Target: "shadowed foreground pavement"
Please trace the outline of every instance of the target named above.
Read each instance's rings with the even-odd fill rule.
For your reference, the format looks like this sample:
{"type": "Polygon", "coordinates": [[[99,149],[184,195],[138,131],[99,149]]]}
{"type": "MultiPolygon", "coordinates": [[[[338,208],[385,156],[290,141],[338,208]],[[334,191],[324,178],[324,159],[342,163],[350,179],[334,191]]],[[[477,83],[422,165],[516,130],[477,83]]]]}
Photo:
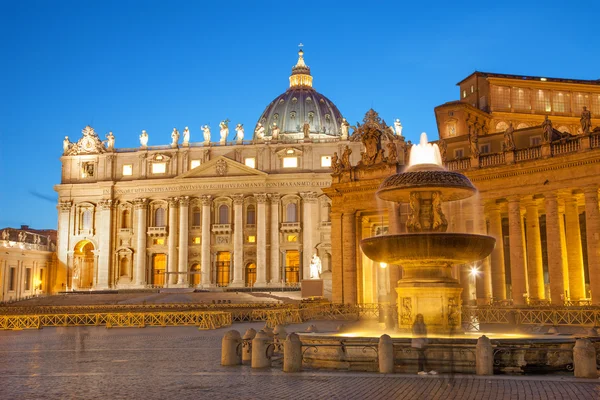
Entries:
{"type": "MultiPolygon", "coordinates": [[[[560,375],[516,377],[501,376],[481,377],[462,375],[447,376],[381,375],[374,373],[307,371],[295,374],[283,374],[280,366],[265,370],[254,370],[247,366],[233,367],[220,367],[221,337],[227,329],[200,331],[193,327],[135,328],[107,329],[103,327],[82,327],[78,328],[46,328],[40,331],[0,332],[0,399],[68,399],[72,398],[93,399],[231,399],[495,399],[600,399],[600,380],[582,380],[560,375]]],[[[264,323],[234,324],[242,334],[249,326],[259,330],[264,323]]],[[[340,322],[318,321],[317,327],[331,331],[340,322]]],[[[286,327],[287,331],[304,330],[308,323],[286,327]]]]}

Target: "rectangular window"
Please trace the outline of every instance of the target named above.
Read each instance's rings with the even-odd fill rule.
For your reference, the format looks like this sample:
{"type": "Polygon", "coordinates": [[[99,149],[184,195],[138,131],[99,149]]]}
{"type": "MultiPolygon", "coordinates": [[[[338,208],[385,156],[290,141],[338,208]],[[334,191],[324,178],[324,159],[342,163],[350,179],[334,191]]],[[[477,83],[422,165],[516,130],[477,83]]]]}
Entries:
{"type": "Polygon", "coordinates": [[[165,243],[165,239],[163,238],[156,238],[158,239],[154,239],[153,242],[154,245],[164,245],[165,243]]]}
{"type": "Polygon", "coordinates": [[[26,268],[25,273],[25,290],[27,291],[31,290],[31,268],[26,268]]]}
{"type": "Polygon", "coordinates": [[[298,166],[298,158],[296,157],[284,157],[283,160],[283,168],[297,168],[298,166]]]}
{"type": "Polygon", "coordinates": [[[331,156],[322,156],[321,159],[321,167],[331,167],[331,156]]]}
{"type": "Polygon", "coordinates": [[[201,237],[194,237],[193,240],[193,244],[201,244],[201,237]]]}
{"type": "Polygon", "coordinates": [[[547,113],[552,111],[550,99],[550,95],[549,91],[540,89],[534,92],[533,97],[534,95],[534,109],[536,112],[547,113]]]}
{"type": "Polygon", "coordinates": [[[464,158],[464,151],[461,147],[460,149],[455,149],[454,152],[455,159],[459,159],[464,158]]]}
{"type": "Polygon", "coordinates": [[[600,117],[600,94],[592,94],[591,109],[592,114],[596,117],[600,117]]]}
{"type": "Polygon", "coordinates": [[[166,163],[162,162],[157,162],[159,163],[154,162],[156,163],[152,163],[152,173],[155,174],[164,174],[166,171],[166,163]]]}
{"type": "Polygon", "coordinates": [[[297,242],[298,238],[297,234],[288,234],[287,237],[287,242],[297,242]]]}
{"type": "Polygon", "coordinates": [[[466,98],[467,92],[466,94],[466,90],[463,90],[463,98],[466,98]]]}
{"type": "Polygon", "coordinates": [[[479,151],[480,149],[480,154],[485,154],[490,153],[490,144],[488,143],[489,144],[484,144],[480,145],[479,151]]]}
{"type": "Polygon", "coordinates": [[[540,146],[542,141],[541,138],[541,136],[532,136],[534,137],[530,137],[530,147],[540,146]]]}
{"type": "Polygon", "coordinates": [[[496,110],[510,110],[511,106],[511,91],[509,87],[497,86],[491,86],[491,93],[492,107],[496,110]]]}
{"type": "Polygon", "coordinates": [[[132,174],[132,164],[126,164],[122,166],[124,167],[123,168],[122,172],[123,176],[131,176],[132,174]]]}
{"type": "Polygon", "coordinates": [[[517,88],[512,88],[512,107],[517,111],[531,111],[530,91],[529,89],[517,88]]]}
{"type": "Polygon", "coordinates": [[[9,274],[9,291],[14,291],[16,286],[16,268],[14,267],[10,267],[9,274]]]}
{"type": "Polygon", "coordinates": [[[252,157],[253,158],[245,158],[244,163],[247,167],[254,168],[255,170],[256,166],[256,159],[252,157]]]}
{"type": "Polygon", "coordinates": [[[201,165],[201,160],[195,159],[196,160],[191,160],[190,169],[193,169],[201,165]]]}
{"type": "Polygon", "coordinates": [[[589,100],[589,95],[586,93],[582,93],[576,92],[574,93],[573,94],[573,108],[574,106],[573,112],[578,115],[580,115],[583,110],[584,106],[589,108],[590,107],[589,100]]]}
{"type": "Polygon", "coordinates": [[[249,237],[248,235],[247,242],[250,243],[255,243],[256,241],[256,236],[252,235],[250,235],[249,237]]]}
{"type": "Polygon", "coordinates": [[[554,112],[561,113],[570,113],[570,93],[566,92],[553,92],[553,108],[554,112]]]}

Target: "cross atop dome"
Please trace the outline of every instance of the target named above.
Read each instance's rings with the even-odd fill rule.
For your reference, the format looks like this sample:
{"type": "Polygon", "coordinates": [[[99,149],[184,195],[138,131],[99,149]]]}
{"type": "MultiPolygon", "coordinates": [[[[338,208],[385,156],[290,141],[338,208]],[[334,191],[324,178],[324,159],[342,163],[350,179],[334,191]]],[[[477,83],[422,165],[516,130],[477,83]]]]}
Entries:
{"type": "Polygon", "coordinates": [[[299,45],[298,60],[296,64],[292,69],[292,74],[289,79],[290,79],[290,87],[301,86],[305,86],[312,87],[312,77],[310,74],[310,69],[305,63],[303,56],[303,52],[302,47],[304,46],[301,42],[299,45]]]}

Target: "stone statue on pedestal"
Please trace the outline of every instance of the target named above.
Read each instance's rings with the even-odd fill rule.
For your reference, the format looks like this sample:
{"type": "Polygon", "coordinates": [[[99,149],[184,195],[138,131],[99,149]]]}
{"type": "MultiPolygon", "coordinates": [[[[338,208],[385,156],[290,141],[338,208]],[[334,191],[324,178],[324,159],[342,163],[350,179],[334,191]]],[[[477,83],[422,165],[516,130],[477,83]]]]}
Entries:
{"type": "Polygon", "coordinates": [[[238,123],[235,128],[236,134],[237,143],[239,144],[243,142],[244,138],[244,131],[243,124],[238,123]]]}
{"type": "Polygon", "coordinates": [[[337,152],[334,152],[334,153],[331,159],[331,167],[333,171],[333,174],[338,174],[340,173],[342,168],[341,163],[338,156],[337,152]]]}
{"type": "Polygon", "coordinates": [[[174,128],[171,135],[172,141],[171,146],[173,147],[177,147],[178,142],[180,134],[176,128],[174,128]]]}
{"type": "Polygon", "coordinates": [[[190,132],[188,127],[185,127],[184,131],[183,132],[183,144],[184,146],[188,146],[189,144],[190,136],[190,132]]]}
{"type": "Polygon", "coordinates": [[[581,115],[581,119],[580,119],[582,131],[583,131],[583,134],[589,134],[591,130],[591,124],[592,126],[591,119],[591,112],[586,108],[588,107],[584,106],[581,115]]]}
{"type": "Polygon", "coordinates": [[[256,127],[255,132],[255,138],[261,140],[263,140],[264,139],[265,129],[263,125],[259,122],[256,127]]]}
{"type": "Polygon", "coordinates": [[[401,123],[399,119],[396,119],[394,122],[394,131],[396,136],[402,136],[402,130],[403,128],[401,123]]]}
{"type": "Polygon", "coordinates": [[[280,129],[274,121],[273,126],[271,131],[272,139],[277,140],[279,135],[280,129]]]}
{"type": "Polygon", "coordinates": [[[551,121],[548,117],[547,114],[541,126],[543,130],[543,142],[545,143],[549,143],[552,141],[553,135],[553,126],[551,121]]]}
{"type": "Polygon", "coordinates": [[[513,131],[514,133],[514,128],[512,122],[509,122],[509,126],[507,128],[504,133],[504,150],[507,151],[511,151],[515,150],[514,136],[513,131]]]}
{"type": "Polygon", "coordinates": [[[309,139],[310,137],[310,125],[308,121],[305,121],[303,125],[303,129],[304,139],[309,139]]]}
{"type": "Polygon", "coordinates": [[[222,121],[221,121],[219,125],[220,129],[220,143],[222,144],[226,143],[227,137],[229,133],[228,122],[230,121],[227,119],[222,121]]]}
{"type": "Polygon", "coordinates": [[[66,153],[69,149],[71,145],[71,141],[70,143],[68,136],[65,136],[64,140],[63,141],[63,152],[66,153]]]}
{"type": "Polygon", "coordinates": [[[112,132],[110,132],[106,135],[107,141],[107,149],[112,150],[114,149],[115,138],[112,132]]]}
{"type": "Polygon", "coordinates": [[[139,136],[140,142],[141,147],[147,147],[148,140],[149,138],[147,132],[144,130],[142,130],[142,134],[139,136]]]}
{"type": "Polygon", "coordinates": [[[341,169],[346,170],[351,170],[350,157],[352,151],[347,144],[342,155],[341,164],[341,169]]]}
{"type": "Polygon", "coordinates": [[[346,141],[349,135],[349,131],[350,125],[345,118],[343,118],[341,124],[341,139],[346,141]]]}
{"type": "Polygon", "coordinates": [[[386,146],[387,148],[387,162],[391,164],[394,164],[398,162],[398,156],[396,144],[393,142],[388,142],[386,146]]]}
{"type": "Polygon", "coordinates": [[[310,262],[310,279],[319,279],[322,272],[322,264],[320,258],[316,255],[318,254],[313,254],[313,256],[310,262]]]}
{"type": "Polygon", "coordinates": [[[206,145],[207,144],[210,143],[211,137],[210,127],[207,124],[200,128],[203,130],[204,141],[206,145]]]}

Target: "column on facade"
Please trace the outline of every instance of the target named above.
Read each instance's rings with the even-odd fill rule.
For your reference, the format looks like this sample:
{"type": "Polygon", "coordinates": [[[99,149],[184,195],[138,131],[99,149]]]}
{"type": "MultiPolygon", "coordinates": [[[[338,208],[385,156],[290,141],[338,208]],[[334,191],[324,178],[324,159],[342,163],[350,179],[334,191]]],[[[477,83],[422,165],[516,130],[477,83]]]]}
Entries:
{"type": "Polygon", "coordinates": [[[172,197],[168,199],[169,208],[168,225],[168,266],[167,264],[168,279],[166,283],[169,285],[176,284],[177,280],[177,275],[176,275],[178,263],[177,250],[177,231],[178,233],[177,214],[178,198],[172,197]]]}
{"type": "Polygon", "coordinates": [[[266,286],[266,242],[266,209],[267,195],[264,193],[254,195],[257,202],[257,239],[256,237],[257,244],[257,262],[256,269],[257,267],[255,287],[266,286]]]}
{"type": "Polygon", "coordinates": [[[600,213],[598,205],[598,186],[594,186],[584,188],[585,207],[586,219],[586,231],[587,253],[589,275],[592,304],[596,305],[600,304],[600,213]]]}
{"type": "Polygon", "coordinates": [[[190,200],[188,196],[179,197],[180,212],[179,213],[180,218],[179,223],[179,261],[178,259],[179,271],[177,284],[181,286],[186,286],[188,281],[188,259],[189,223],[189,202],[190,200]]]}
{"type": "Polygon", "coordinates": [[[232,287],[244,287],[243,264],[243,204],[244,198],[243,194],[237,194],[233,196],[234,211],[233,244],[234,247],[233,252],[233,280],[231,284],[232,287]]]}
{"type": "Polygon", "coordinates": [[[356,220],[355,218],[356,210],[345,211],[342,216],[342,240],[343,254],[342,258],[343,286],[343,303],[348,304],[357,304],[357,282],[356,259],[356,243],[357,239],[356,234],[356,220]]]}
{"type": "MultiPolygon", "coordinates": [[[[487,304],[491,301],[492,285],[492,276],[491,271],[490,256],[489,256],[482,260],[480,268],[476,277],[476,293],[477,303],[482,305],[487,304]]],[[[476,226],[475,228],[478,234],[487,235],[487,226],[485,208],[483,203],[477,203],[475,211],[476,226]]]]}
{"type": "Polygon", "coordinates": [[[314,209],[317,203],[317,197],[315,192],[307,192],[303,193],[300,193],[303,201],[302,235],[303,255],[302,270],[301,279],[308,279],[310,275],[310,261],[315,251],[312,238],[315,228],[315,220],[314,209]]]}
{"type": "Polygon", "coordinates": [[[202,207],[202,217],[201,260],[201,282],[204,287],[211,286],[211,255],[210,251],[211,247],[211,231],[210,227],[211,217],[211,195],[201,195],[202,207]]]}
{"type": "Polygon", "coordinates": [[[471,305],[471,298],[472,300],[471,291],[471,283],[472,277],[470,268],[466,265],[461,265],[459,268],[459,278],[460,284],[462,288],[461,299],[463,305],[471,305]]]}
{"type": "MultiPolygon", "coordinates": [[[[401,279],[402,267],[398,265],[389,265],[385,270],[387,273],[387,278],[389,281],[389,300],[391,304],[396,304],[396,289],[398,280],[401,279]]],[[[403,230],[401,224],[400,204],[395,202],[389,202],[389,234],[400,234],[403,230]]]]}
{"type": "Polygon", "coordinates": [[[147,199],[143,198],[133,200],[135,209],[137,222],[135,235],[136,235],[135,273],[134,281],[137,287],[144,287],[146,284],[146,262],[147,222],[147,199]]]}
{"type": "MultiPolygon", "coordinates": [[[[56,276],[54,282],[42,282],[48,288],[53,287],[53,292],[64,291],[68,284],[67,278],[68,276],[67,271],[69,267],[68,259],[69,243],[69,236],[70,228],[69,228],[72,204],[72,201],[60,201],[57,208],[59,213],[58,218],[57,254],[56,276]]],[[[45,279],[50,279],[50,274],[48,273],[45,279]]]]}
{"type": "Polygon", "coordinates": [[[568,293],[569,285],[569,273],[568,260],[566,239],[565,224],[564,207],[564,203],[559,199],[559,232],[561,236],[561,240],[560,241],[562,249],[562,264],[563,286],[563,293],[565,300],[569,297],[568,293]]]}
{"type": "Polygon", "coordinates": [[[342,213],[332,210],[331,215],[331,260],[332,282],[332,303],[343,303],[343,255],[342,232],[342,213]]]}
{"type": "Polygon", "coordinates": [[[562,305],[564,301],[564,290],[563,263],[563,249],[562,236],[560,232],[560,224],[559,220],[560,216],[558,208],[558,199],[556,193],[547,193],[545,196],[547,250],[548,258],[548,267],[550,286],[550,299],[553,305],[562,305]]]}
{"type": "Polygon", "coordinates": [[[487,204],[487,213],[489,217],[489,235],[496,239],[496,245],[490,256],[491,260],[492,292],[492,297],[496,300],[506,300],[506,277],[504,255],[504,247],[502,229],[502,221],[500,207],[495,201],[487,204]]]}
{"type": "Polygon", "coordinates": [[[522,305],[526,303],[525,295],[527,294],[527,288],[525,262],[525,255],[523,243],[523,233],[521,221],[520,201],[518,197],[509,197],[508,202],[509,235],[511,274],[512,300],[514,305],[522,305]]]}
{"type": "Polygon", "coordinates": [[[566,237],[569,277],[569,296],[571,300],[578,300],[586,298],[585,287],[584,269],[583,258],[581,235],[578,206],[576,197],[575,199],[570,193],[565,200],[566,237]]]}
{"type": "Polygon", "coordinates": [[[393,202],[389,202],[389,207],[388,211],[389,219],[389,234],[399,234],[402,232],[401,228],[401,224],[400,207],[399,203],[393,202]]]}
{"type": "Polygon", "coordinates": [[[110,257],[112,252],[111,245],[112,228],[111,224],[113,215],[112,211],[113,207],[113,200],[102,200],[99,202],[100,214],[100,224],[98,234],[98,245],[99,249],[98,256],[98,271],[95,289],[107,289],[109,285],[110,257]]]}
{"type": "Polygon", "coordinates": [[[280,262],[281,258],[280,253],[280,240],[279,223],[280,201],[280,194],[274,193],[269,195],[271,207],[271,243],[270,268],[271,266],[270,275],[270,283],[274,285],[280,284],[281,278],[280,262]]]}
{"type": "Polygon", "coordinates": [[[527,271],[529,287],[529,297],[532,299],[545,299],[545,292],[541,243],[541,239],[539,222],[538,203],[536,199],[532,199],[526,202],[526,225],[527,247],[527,271]]]}

